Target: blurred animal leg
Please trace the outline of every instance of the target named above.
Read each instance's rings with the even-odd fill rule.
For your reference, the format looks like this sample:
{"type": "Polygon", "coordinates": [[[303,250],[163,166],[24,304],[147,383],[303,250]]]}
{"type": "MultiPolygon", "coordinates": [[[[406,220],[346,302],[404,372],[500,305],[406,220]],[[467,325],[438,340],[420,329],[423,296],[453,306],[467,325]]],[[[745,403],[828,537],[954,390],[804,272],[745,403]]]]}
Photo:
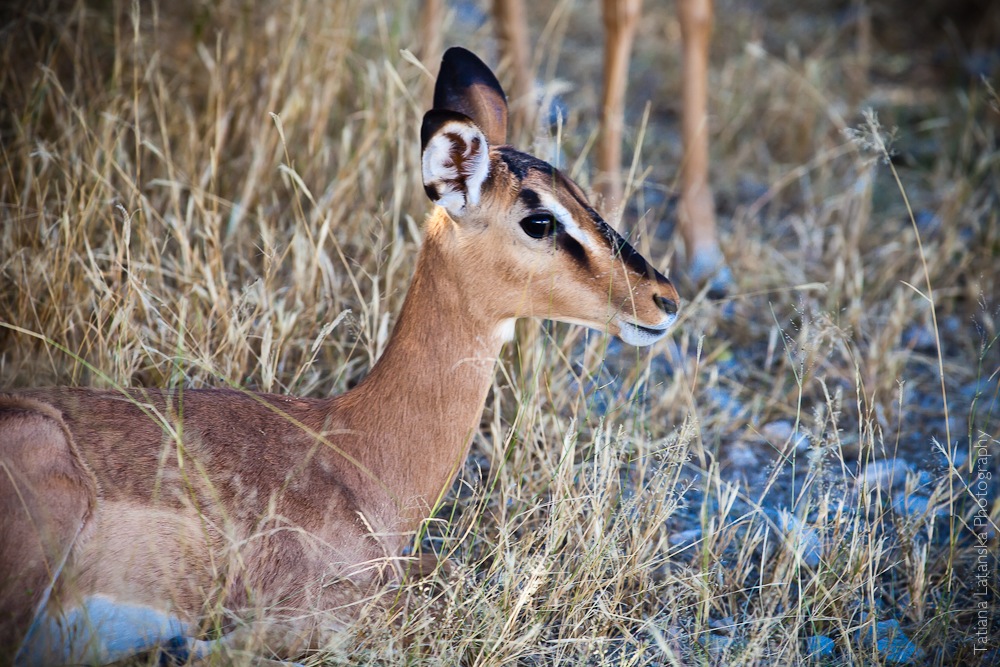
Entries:
{"type": "Polygon", "coordinates": [[[684,153],[681,170],[682,191],[679,214],[679,228],[684,241],[688,264],[688,275],[694,282],[709,281],[709,295],[716,298],[724,296],[730,288],[733,279],[718,244],[713,195],[709,184],[708,119],[707,109],[708,57],[713,20],[713,0],[677,0],[683,41],[683,61],[682,84],[683,89],[682,130],[684,153]]]}
{"type": "Polygon", "coordinates": [[[530,64],[531,50],[523,0],[493,0],[492,9],[497,37],[501,52],[500,62],[510,68],[512,84],[510,90],[510,108],[513,125],[513,136],[517,136],[523,129],[533,127],[535,113],[534,84],[530,64]]]}
{"type": "Polygon", "coordinates": [[[603,197],[605,213],[611,218],[617,218],[612,214],[622,203],[623,190],[621,174],[621,149],[624,121],[624,103],[629,62],[642,5],[641,0],[602,0],[602,11],[605,30],[605,42],[603,92],[598,149],[596,187],[603,197]]]}
{"type": "Polygon", "coordinates": [[[444,19],[444,0],[422,0],[419,12],[420,27],[419,32],[420,39],[419,56],[423,62],[429,65],[439,61],[442,53],[443,36],[442,31],[444,19]]]}

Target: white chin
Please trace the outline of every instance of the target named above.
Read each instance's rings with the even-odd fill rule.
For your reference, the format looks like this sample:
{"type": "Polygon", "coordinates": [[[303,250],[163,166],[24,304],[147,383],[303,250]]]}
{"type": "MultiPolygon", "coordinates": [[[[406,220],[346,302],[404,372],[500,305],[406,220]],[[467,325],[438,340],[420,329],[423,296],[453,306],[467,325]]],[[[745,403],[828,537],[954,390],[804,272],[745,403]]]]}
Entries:
{"type": "Polygon", "coordinates": [[[619,338],[624,342],[636,346],[648,346],[663,338],[667,333],[676,318],[676,315],[671,315],[654,327],[648,327],[631,323],[620,318],[617,323],[619,327],[619,338]]]}

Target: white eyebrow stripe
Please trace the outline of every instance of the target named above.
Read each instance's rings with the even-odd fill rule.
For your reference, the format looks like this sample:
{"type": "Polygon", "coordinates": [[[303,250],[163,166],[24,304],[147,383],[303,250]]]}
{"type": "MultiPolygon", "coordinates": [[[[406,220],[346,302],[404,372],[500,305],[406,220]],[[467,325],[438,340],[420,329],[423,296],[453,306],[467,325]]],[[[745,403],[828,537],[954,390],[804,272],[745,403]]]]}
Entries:
{"type": "Polygon", "coordinates": [[[539,192],[539,199],[542,206],[552,212],[556,218],[558,222],[569,235],[586,248],[596,251],[596,246],[591,238],[577,223],[570,212],[553,197],[546,192],[539,192]]]}

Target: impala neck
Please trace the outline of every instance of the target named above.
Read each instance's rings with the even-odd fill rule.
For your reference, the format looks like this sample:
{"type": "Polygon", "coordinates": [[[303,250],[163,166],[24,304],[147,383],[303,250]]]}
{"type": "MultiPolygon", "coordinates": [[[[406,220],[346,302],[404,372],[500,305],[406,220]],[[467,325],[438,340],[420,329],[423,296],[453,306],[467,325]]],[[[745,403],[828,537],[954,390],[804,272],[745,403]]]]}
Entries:
{"type": "Polygon", "coordinates": [[[470,281],[464,278],[462,262],[450,242],[450,220],[434,218],[428,228],[408,294],[387,347],[367,377],[356,388],[341,397],[341,408],[355,440],[352,448],[363,464],[379,478],[391,495],[375,491],[367,501],[383,527],[391,531],[409,531],[415,528],[450,486],[468,454],[473,435],[478,431],[485,400],[494,375],[495,363],[503,342],[501,322],[484,314],[478,306],[482,299],[468,293],[470,281]]]}

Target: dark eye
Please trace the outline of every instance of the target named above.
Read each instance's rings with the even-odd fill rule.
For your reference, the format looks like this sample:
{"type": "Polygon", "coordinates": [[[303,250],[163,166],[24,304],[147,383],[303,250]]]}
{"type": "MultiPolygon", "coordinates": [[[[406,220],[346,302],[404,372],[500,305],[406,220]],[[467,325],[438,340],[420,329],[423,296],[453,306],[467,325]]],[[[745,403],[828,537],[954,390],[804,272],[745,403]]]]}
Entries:
{"type": "Polygon", "coordinates": [[[554,234],[557,228],[557,224],[553,215],[549,213],[538,213],[527,216],[520,221],[520,225],[524,232],[529,236],[536,239],[541,239],[554,234]]]}

